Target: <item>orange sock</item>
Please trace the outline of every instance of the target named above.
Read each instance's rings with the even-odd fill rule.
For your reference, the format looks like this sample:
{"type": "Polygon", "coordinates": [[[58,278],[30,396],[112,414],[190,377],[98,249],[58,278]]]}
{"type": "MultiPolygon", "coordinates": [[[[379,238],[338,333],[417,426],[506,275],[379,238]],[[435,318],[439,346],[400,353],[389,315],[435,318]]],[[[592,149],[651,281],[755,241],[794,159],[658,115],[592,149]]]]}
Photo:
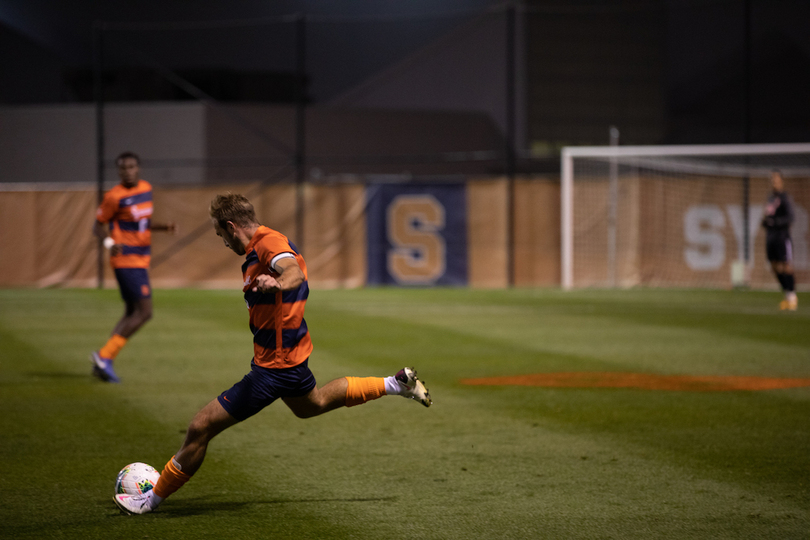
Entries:
{"type": "Polygon", "coordinates": [[[100,349],[99,354],[102,358],[114,359],[127,342],[127,338],[117,334],[113,334],[104,346],[100,349]]]}
{"type": "Polygon", "coordinates": [[[346,399],[346,406],[349,407],[359,405],[371,400],[377,399],[385,395],[386,396],[384,378],[372,377],[363,378],[353,377],[346,377],[348,384],[346,399]]]}
{"type": "Polygon", "coordinates": [[[182,487],[191,477],[191,476],[182,472],[174,463],[176,458],[173,456],[165,466],[153,490],[155,494],[164,499],[182,487]]]}

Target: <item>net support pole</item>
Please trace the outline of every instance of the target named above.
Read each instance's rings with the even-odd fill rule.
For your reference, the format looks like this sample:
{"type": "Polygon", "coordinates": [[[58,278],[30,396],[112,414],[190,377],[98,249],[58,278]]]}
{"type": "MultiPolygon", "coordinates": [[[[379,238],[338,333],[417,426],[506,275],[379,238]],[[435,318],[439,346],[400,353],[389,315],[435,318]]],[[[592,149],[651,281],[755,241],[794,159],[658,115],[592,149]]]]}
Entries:
{"type": "Polygon", "coordinates": [[[561,283],[563,290],[571,290],[573,286],[573,157],[569,148],[563,148],[561,162],[561,283]]]}
{"type": "Polygon", "coordinates": [[[296,243],[299,250],[303,250],[304,241],[305,205],[304,191],[305,167],[306,121],[306,31],[306,15],[302,12],[297,19],[296,46],[297,74],[298,84],[296,106],[296,144],[295,153],[296,175],[296,243]]]}
{"type": "MultiPolygon", "coordinates": [[[[93,90],[95,105],[96,139],[97,189],[97,205],[102,202],[104,194],[104,155],[105,151],[104,144],[104,108],[103,75],[103,40],[104,24],[97,20],[93,25],[93,90]]],[[[102,289],[104,285],[104,254],[103,239],[97,238],[97,288],[102,289]]]]}
{"type": "MultiPolygon", "coordinates": [[[[745,0],[744,9],[744,48],[743,71],[744,75],[743,88],[743,116],[744,144],[751,144],[751,31],[750,27],[751,13],[751,0],[745,0]]],[[[746,267],[750,264],[750,229],[749,218],[750,196],[750,175],[746,174],[743,180],[743,199],[742,204],[743,216],[743,256],[746,267]]]]}
{"type": "MultiPolygon", "coordinates": [[[[616,156],[611,156],[609,163],[609,186],[608,209],[608,230],[607,249],[608,247],[607,259],[608,283],[611,288],[617,286],[616,273],[617,229],[618,186],[618,160],[616,156]]],[[[617,127],[611,125],[610,130],[610,147],[618,146],[619,140],[619,131],[617,127]]]]}

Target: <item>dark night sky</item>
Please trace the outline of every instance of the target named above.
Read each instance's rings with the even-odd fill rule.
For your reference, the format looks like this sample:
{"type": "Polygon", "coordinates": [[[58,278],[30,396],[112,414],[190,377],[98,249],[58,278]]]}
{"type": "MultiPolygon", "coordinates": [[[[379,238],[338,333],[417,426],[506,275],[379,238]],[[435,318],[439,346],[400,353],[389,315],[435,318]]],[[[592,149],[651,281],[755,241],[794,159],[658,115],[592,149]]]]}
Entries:
{"type": "MultiPolygon", "coordinates": [[[[687,81],[714,67],[718,60],[729,57],[739,52],[745,34],[744,17],[744,0],[724,1],[720,0],[691,2],[670,0],[668,45],[669,55],[669,82],[676,84],[680,81],[687,81]]],[[[810,2],[794,0],[750,0],[751,12],[752,55],[760,55],[763,40],[778,34],[788,39],[810,58],[810,2]]]]}
{"type": "MultiPolygon", "coordinates": [[[[0,22],[35,40],[71,63],[87,63],[91,57],[91,26],[93,21],[106,21],[112,23],[177,21],[217,21],[241,19],[275,18],[304,12],[315,21],[330,20],[331,24],[315,22],[309,38],[315,43],[310,55],[317,54],[318,38],[328,42],[336,34],[343,34],[345,43],[353,42],[368,53],[377,48],[373,56],[389,61],[435,37],[461,20],[462,16],[500,3],[495,0],[411,0],[405,3],[394,0],[349,0],[338,2],[281,0],[236,0],[225,2],[214,0],[111,2],[100,0],[0,0],[0,22]],[[387,32],[387,20],[406,25],[408,32],[392,40],[387,32]]],[[[688,79],[711,67],[717,59],[732,54],[740,45],[743,35],[744,0],[667,0],[670,83],[688,79]]],[[[810,57],[810,2],[803,0],[750,0],[753,34],[759,37],[776,32],[788,37],[810,57]]],[[[275,48],[276,64],[290,64],[290,43],[275,48]]],[[[249,67],[256,58],[243,54],[238,61],[249,67]]],[[[606,2],[580,2],[579,5],[605,5],[606,2]]],[[[120,31],[122,35],[131,38],[139,32],[120,31]]],[[[184,60],[193,65],[195,58],[191,55],[184,60]]],[[[272,62],[265,52],[262,63],[272,62]]]]}
{"type": "MultiPolygon", "coordinates": [[[[138,2],[112,2],[101,0],[0,0],[0,22],[8,31],[40,46],[39,56],[67,65],[89,67],[92,59],[92,21],[106,21],[105,50],[107,64],[126,63],[131,48],[174,69],[212,67],[266,71],[293,71],[295,67],[295,26],[283,17],[299,13],[307,13],[307,64],[311,79],[310,94],[317,102],[331,98],[439,38],[482,10],[502,4],[493,0],[409,0],[346,0],[339,2],[281,0],[233,0],[146,0],[138,2]],[[199,30],[158,29],[149,31],[124,27],[130,23],[227,21],[266,18],[268,25],[199,30]],[[171,49],[164,46],[171,39],[171,49]]],[[[534,8],[556,10],[664,9],[666,18],[665,67],[668,107],[678,115],[700,117],[740,86],[746,0],[549,0],[526,3],[534,8]]],[[[771,114],[789,115],[789,111],[771,112],[769,102],[789,101],[791,107],[809,100],[804,97],[810,90],[810,0],[748,0],[751,14],[750,36],[752,99],[759,100],[760,116],[771,114]]],[[[6,72],[17,68],[4,50],[6,72]]],[[[41,85],[45,79],[31,75],[31,66],[27,66],[27,76],[41,85]]],[[[799,113],[810,114],[810,107],[799,113]]]]}
{"type": "Polygon", "coordinates": [[[493,0],[450,0],[446,1],[414,0],[408,2],[359,0],[337,2],[242,0],[224,2],[217,0],[176,1],[106,2],[102,0],[0,0],[0,22],[35,41],[69,64],[88,64],[92,58],[92,25],[95,20],[109,23],[110,29],[105,36],[107,62],[112,63],[126,51],[128,40],[136,40],[138,49],[156,57],[176,68],[194,68],[214,66],[244,69],[294,70],[295,64],[295,37],[292,16],[304,12],[309,18],[307,59],[310,72],[323,76],[314,82],[316,94],[334,94],[400,58],[416,48],[438,37],[465,19],[493,4],[493,0]],[[219,29],[146,31],[123,27],[127,23],[201,22],[242,21],[251,20],[267,20],[268,25],[260,27],[238,25],[219,29]],[[171,51],[163,47],[168,36],[180,44],[171,51]],[[340,51],[340,69],[335,69],[335,51],[340,51]]]}

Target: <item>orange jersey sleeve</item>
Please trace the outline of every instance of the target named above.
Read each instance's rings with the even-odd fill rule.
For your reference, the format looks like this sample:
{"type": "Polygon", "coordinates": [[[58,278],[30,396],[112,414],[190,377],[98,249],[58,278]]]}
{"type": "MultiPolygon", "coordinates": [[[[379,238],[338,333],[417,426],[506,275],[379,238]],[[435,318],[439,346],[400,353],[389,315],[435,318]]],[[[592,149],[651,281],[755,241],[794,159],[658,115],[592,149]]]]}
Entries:
{"type": "Polygon", "coordinates": [[[115,188],[114,188],[105,194],[101,203],[96,212],[96,219],[101,223],[108,223],[113,219],[118,209],[119,197],[116,195],[115,188]]]}

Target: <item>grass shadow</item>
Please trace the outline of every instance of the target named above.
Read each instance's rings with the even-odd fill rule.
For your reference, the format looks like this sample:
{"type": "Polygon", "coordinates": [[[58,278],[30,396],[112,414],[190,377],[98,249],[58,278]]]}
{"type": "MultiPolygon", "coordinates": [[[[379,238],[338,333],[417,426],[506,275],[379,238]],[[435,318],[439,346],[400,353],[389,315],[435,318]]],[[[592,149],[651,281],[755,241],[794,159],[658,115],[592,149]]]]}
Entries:
{"type": "MultiPolygon", "coordinates": [[[[184,499],[180,501],[173,501],[168,505],[160,507],[153,515],[169,519],[225,512],[239,512],[250,506],[265,505],[303,504],[322,503],[342,503],[389,502],[397,501],[398,497],[374,497],[366,498],[350,497],[348,498],[326,498],[274,499],[243,501],[213,501],[200,498],[184,499]]],[[[122,512],[119,516],[126,516],[122,512]]]]}

